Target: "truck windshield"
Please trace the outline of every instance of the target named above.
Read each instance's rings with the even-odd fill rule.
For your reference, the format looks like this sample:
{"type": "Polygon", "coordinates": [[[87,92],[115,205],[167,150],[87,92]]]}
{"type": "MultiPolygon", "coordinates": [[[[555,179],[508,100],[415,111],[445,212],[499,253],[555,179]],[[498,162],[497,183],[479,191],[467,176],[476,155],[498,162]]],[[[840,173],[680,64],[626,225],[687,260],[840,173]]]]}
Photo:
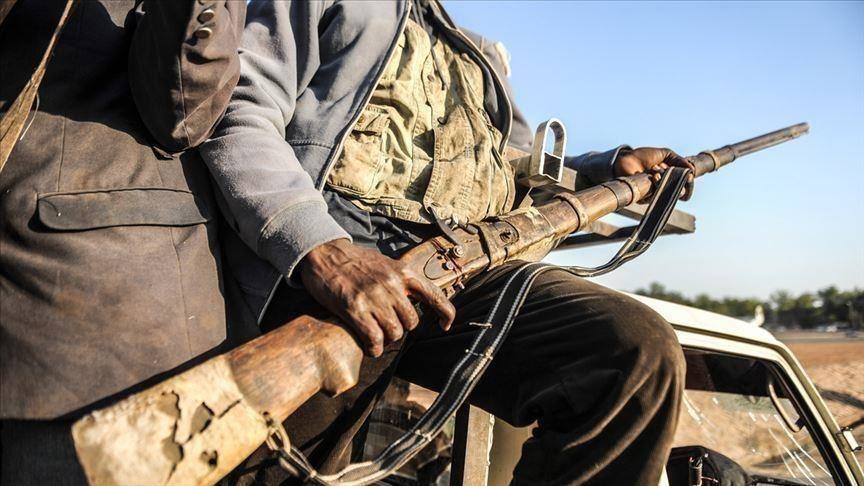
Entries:
{"type": "Polygon", "coordinates": [[[829,485],[834,483],[828,467],[804,421],[795,408],[783,385],[762,362],[752,359],[701,351],[687,350],[686,354],[688,367],[686,388],[675,444],[679,451],[697,450],[729,459],[750,476],[753,484],[788,484],[829,485]]]}

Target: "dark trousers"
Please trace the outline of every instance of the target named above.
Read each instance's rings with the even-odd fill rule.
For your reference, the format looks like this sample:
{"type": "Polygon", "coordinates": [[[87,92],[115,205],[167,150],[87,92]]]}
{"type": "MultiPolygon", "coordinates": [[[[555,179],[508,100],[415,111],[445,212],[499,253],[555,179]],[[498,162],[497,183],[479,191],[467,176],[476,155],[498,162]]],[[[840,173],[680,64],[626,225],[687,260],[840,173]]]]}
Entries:
{"type": "Polygon", "coordinates": [[[77,460],[71,434],[72,421],[62,420],[50,421],[30,420],[1,420],[0,425],[0,485],[34,485],[83,486],[87,484],[83,471],[77,460]]]}
{"type": "MultiPolygon", "coordinates": [[[[523,446],[521,459],[514,472],[514,483],[530,485],[593,484],[656,484],[664,468],[676,427],[684,378],[684,357],[670,324],[649,308],[627,296],[581,279],[561,269],[540,275],[515,322],[512,331],[470,398],[471,403],[518,427],[538,422],[532,436],[523,446]]],[[[437,391],[441,387],[448,369],[466,350],[477,331],[466,323],[483,321],[513,267],[507,266],[481,276],[453,300],[457,308],[457,324],[448,334],[427,326],[398,364],[397,376],[437,391]]]]}

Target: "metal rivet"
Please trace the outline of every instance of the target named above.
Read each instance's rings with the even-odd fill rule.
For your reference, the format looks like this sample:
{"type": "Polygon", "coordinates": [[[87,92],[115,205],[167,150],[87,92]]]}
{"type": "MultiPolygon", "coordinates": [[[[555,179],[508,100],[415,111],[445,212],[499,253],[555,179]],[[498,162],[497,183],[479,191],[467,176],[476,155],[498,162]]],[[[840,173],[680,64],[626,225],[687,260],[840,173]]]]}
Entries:
{"type": "Polygon", "coordinates": [[[216,13],[213,9],[207,8],[200,13],[197,18],[198,22],[205,23],[211,21],[215,17],[216,13]]]}
{"type": "Polygon", "coordinates": [[[211,28],[207,27],[203,27],[195,31],[194,35],[199,39],[205,39],[209,38],[212,34],[213,32],[211,28]]]}

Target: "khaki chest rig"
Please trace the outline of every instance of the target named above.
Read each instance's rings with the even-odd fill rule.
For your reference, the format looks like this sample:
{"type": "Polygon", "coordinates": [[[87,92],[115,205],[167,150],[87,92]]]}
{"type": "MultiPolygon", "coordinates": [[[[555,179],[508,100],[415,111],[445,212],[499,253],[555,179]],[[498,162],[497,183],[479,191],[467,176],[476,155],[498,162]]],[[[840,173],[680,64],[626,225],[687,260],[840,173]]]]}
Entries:
{"type": "Polygon", "coordinates": [[[442,36],[432,43],[426,30],[410,19],[368,103],[345,142],[341,155],[335,163],[328,180],[330,188],[346,197],[359,208],[394,218],[420,223],[430,223],[437,219],[461,223],[479,221],[508,211],[514,203],[515,186],[513,168],[498,151],[503,135],[492,123],[484,107],[484,73],[469,54],[455,50],[442,36]]]}

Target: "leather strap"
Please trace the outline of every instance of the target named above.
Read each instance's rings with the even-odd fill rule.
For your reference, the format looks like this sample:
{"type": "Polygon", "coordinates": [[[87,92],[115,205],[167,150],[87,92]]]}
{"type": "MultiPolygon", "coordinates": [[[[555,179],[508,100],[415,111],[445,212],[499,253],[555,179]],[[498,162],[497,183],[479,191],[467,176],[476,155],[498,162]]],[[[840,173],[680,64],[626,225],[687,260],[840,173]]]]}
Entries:
{"type": "MultiPolygon", "coordinates": [[[[57,41],[75,6],[81,0],[67,0],[64,10],[48,44],[39,64],[21,91],[0,121],[0,172],[1,172],[15,145],[20,139],[22,131],[29,116],[31,107],[38,94],[38,90],[57,41]]],[[[14,5],[14,0],[4,0],[0,7],[1,23],[14,5]]]]}

